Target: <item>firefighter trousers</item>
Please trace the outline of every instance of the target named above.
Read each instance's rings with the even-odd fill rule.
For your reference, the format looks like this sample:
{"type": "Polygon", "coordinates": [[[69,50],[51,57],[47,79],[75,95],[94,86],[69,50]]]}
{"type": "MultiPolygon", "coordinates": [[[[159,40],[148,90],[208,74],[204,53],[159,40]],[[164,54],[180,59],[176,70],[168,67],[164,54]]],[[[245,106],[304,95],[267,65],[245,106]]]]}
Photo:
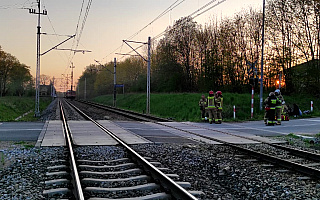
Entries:
{"type": "Polygon", "coordinates": [[[207,110],[209,117],[209,123],[211,123],[215,120],[214,119],[215,114],[214,114],[216,111],[215,112],[216,108],[208,108],[207,110]]]}
{"type": "Polygon", "coordinates": [[[282,108],[276,108],[275,111],[277,122],[277,123],[281,123],[281,118],[282,108]]]}

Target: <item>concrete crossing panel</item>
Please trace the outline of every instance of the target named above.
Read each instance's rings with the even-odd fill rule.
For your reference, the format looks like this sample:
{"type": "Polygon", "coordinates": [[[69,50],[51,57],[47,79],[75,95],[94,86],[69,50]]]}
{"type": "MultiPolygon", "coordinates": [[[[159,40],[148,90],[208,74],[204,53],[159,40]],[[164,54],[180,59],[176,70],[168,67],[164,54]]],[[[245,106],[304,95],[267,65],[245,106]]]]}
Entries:
{"type": "Polygon", "coordinates": [[[197,141],[192,139],[178,134],[175,134],[172,130],[172,132],[167,131],[162,128],[164,128],[163,126],[159,126],[157,127],[152,125],[152,123],[144,122],[140,122],[126,121],[128,122],[121,121],[117,121],[116,124],[124,129],[125,129],[149,140],[155,143],[195,143],[199,141],[197,141]]]}
{"type": "Polygon", "coordinates": [[[160,124],[165,124],[165,125],[177,128],[181,130],[185,130],[191,133],[195,133],[199,135],[207,137],[218,140],[218,141],[231,143],[234,144],[258,144],[259,142],[248,139],[238,137],[227,134],[222,133],[214,130],[209,129],[205,127],[201,127],[201,125],[193,126],[192,124],[175,122],[163,122],[160,124]]]}
{"type": "MultiPolygon", "coordinates": [[[[44,136],[41,143],[41,146],[45,147],[46,146],[54,147],[57,146],[65,146],[65,140],[63,132],[62,121],[58,120],[50,120],[52,121],[48,121],[48,123],[46,127],[44,127],[44,136]]],[[[40,135],[41,137],[41,134],[40,135]]]]}
{"type": "Polygon", "coordinates": [[[102,125],[107,129],[114,133],[116,135],[122,140],[128,144],[139,144],[152,143],[152,142],[145,138],[133,133],[134,132],[129,132],[129,131],[124,129],[117,125],[113,122],[109,120],[99,120],[98,122],[102,125]]]}
{"type": "Polygon", "coordinates": [[[117,145],[118,143],[113,138],[103,131],[98,127],[96,125],[89,121],[68,121],[69,127],[71,131],[73,140],[76,146],[77,145],[117,145]]]}

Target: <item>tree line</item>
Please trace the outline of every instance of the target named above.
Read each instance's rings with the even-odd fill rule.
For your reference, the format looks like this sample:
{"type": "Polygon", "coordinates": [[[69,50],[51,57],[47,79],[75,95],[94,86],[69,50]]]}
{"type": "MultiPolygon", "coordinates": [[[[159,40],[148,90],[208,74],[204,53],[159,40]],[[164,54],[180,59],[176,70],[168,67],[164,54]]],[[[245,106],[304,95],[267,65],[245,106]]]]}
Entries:
{"type": "Polygon", "coordinates": [[[18,59],[9,53],[5,52],[0,45],[0,97],[5,96],[17,96],[30,95],[34,94],[34,83],[33,78],[30,72],[30,67],[22,63],[20,63],[18,59]]]}
{"type": "MultiPolygon", "coordinates": [[[[262,29],[263,11],[250,8],[231,17],[220,20],[212,19],[204,25],[200,25],[191,18],[186,17],[178,20],[172,25],[168,27],[163,37],[158,40],[153,40],[152,49],[151,72],[151,92],[204,92],[210,90],[220,90],[232,92],[251,92],[250,78],[259,78],[261,69],[262,29]],[[249,63],[255,63],[256,71],[251,71],[249,63]]],[[[264,72],[264,90],[271,90],[277,87],[282,83],[283,91],[295,92],[291,87],[290,91],[286,86],[288,70],[299,64],[311,61],[319,61],[320,51],[320,2],[315,0],[270,0],[266,2],[265,25],[264,60],[263,68],[264,72]],[[281,73],[281,82],[278,81],[281,73]]],[[[130,92],[140,92],[146,90],[146,64],[140,57],[129,57],[117,64],[117,83],[125,84],[125,89],[130,92]]],[[[78,87],[80,91],[84,91],[85,78],[87,82],[87,96],[113,93],[113,74],[106,71],[105,67],[113,72],[113,63],[109,62],[103,66],[93,65],[88,66],[80,78],[78,87]]]]}

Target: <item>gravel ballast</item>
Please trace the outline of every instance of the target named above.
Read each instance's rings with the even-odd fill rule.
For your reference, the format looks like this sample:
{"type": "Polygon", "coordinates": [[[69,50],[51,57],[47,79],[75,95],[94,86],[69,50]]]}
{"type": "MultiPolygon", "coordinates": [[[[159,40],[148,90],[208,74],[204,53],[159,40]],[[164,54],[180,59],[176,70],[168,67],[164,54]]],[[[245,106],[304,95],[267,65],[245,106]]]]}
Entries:
{"type": "Polygon", "coordinates": [[[189,145],[156,144],[152,145],[135,145],[134,149],[146,156],[154,158],[178,174],[182,180],[190,182],[192,186],[191,190],[201,190],[206,194],[199,199],[320,199],[320,182],[313,180],[304,180],[303,175],[290,172],[282,172],[282,168],[272,167],[265,167],[265,163],[253,162],[254,160],[247,158],[241,158],[238,153],[228,147],[218,145],[214,146],[206,145],[189,145]]]}
{"type": "MultiPolygon", "coordinates": [[[[143,145],[134,145],[133,148],[146,157],[150,157],[155,161],[159,161],[164,167],[168,167],[172,172],[180,175],[180,181],[185,181],[190,182],[192,187],[188,190],[196,190],[204,192],[204,195],[200,196],[199,199],[320,199],[320,182],[312,179],[304,179],[303,175],[290,172],[282,172],[283,169],[275,167],[266,167],[265,163],[255,162],[251,159],[244,157],[228,147],[220,145],[212,146],[213,145],[167,144],[145,144],[143,145]]],[[[44,182],[46,178],[47,167],[51,165],[50,161],[55,160],[63,159],[63,148],[34,148],[24,144],[2,144],[2,152],[5,158],[5,163],[0,172],[1,176],[0,185],[1,199],[47,199],[41,194],[45,188],[44,182]]],[[[77,149],[77,154],[81,159],[110,160],[118,159],[124,157],[125,153],[120,148],[116,147],[97,146],[95,147],[82,147],[77,149]]]]}
{"type": "Polygon", "coordinates": [[[21,142],[21,144],[10,142],[0,142],[0,148],[3,156],[2,161],[1,159],[2,164],[0,168],[0,199],[20,200],[21,199],[47,199],[42,195],[45,188],[44,182],[46,178],[47,167],[50,166],[50,161],[54,160],[63,159],[63,147],[47,148],[37,148],[31,147],[35,144],[29,142],[27,143],[21,142]]]}

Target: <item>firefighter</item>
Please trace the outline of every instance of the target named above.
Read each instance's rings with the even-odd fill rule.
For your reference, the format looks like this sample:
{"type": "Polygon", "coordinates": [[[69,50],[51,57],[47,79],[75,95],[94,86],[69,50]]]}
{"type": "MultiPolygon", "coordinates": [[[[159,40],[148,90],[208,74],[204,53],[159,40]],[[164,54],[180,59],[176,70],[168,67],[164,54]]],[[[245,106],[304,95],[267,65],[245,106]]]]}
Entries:
{"type": "Polygon", "coordinates": [[[281,125],[281,117],[283,108],[283,104],[285,103],[283,96],[282,97],[281,93],[279,89],[276,89],[274,93],[275,93],[275,95],[277,98],[276,113],[277,125],[281,125]]]}
{"type": "Polygon", "coordinates": [[[215,117],[215,123],[217,124],[221,124],[222,122],[222,114],[223,98],[222,93],[221,91],[217,91],[215,97],[215,102],[216,112],[213,114],[215,114],[214,119],[215,117]]]}
{"type": "Polygon", "coordinates": [[[206,111],[207,103],[207,99],[206,99],[204,94],[202,94],[201,99],[199,101],[199,106],[201,113],[201,119],[204,121],[206,117],[206,111]]]}
{"type": "Polygon", "coordinates": [[[214,93],[211,89],[211,91],[209,91],[209,96],[207,98],[207,110],[209,117],[209,123],[212,124],[212,123],[214,119],[213,119],[216,107],[215,106],[215,100],[214,93]]]}
{"type": "Polygon", "coordinates": [[[264,102],[265,104],[265,124],[268,126],[273,126],[275,123],[275,110],[277,105],[277,101],[278,101],[276,97],[274,92],[270,92],[268,97],[266,98],[264,102]]]}

